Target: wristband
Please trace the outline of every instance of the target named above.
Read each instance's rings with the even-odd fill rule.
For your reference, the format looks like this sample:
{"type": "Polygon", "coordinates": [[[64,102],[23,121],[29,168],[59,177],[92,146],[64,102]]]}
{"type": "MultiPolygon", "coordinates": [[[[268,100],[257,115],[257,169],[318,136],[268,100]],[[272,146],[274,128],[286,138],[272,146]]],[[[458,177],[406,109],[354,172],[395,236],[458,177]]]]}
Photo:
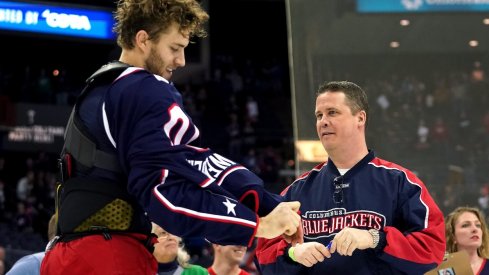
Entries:
{"type": "Polygon", "coordinates": [[[295,263],[296,261],[294,254],[295,248],[296,247],[290,247],[288,250],[288,255],[295,263]]]}

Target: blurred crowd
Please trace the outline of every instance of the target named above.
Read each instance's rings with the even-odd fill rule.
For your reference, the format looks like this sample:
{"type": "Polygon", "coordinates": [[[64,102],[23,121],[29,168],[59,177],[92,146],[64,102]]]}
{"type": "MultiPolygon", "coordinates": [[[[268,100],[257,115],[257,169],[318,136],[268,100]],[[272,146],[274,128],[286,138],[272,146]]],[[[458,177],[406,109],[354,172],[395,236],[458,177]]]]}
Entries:
{"type": "Polygon", "coordinates": [[[476,65],[472,71],[449,71],[441,73],[400,76],[394,75],[387,79],[367,80],[365,87],[369,94],[370,105],[373,110],[370,120],[369,138],[373,147],[381,154],[397,161],[402,165],[412,168],[429,187],[435,199],[445,213],[451,212],[458,205],[478,205],[489,215],[488,203],[479,205],[479,196],[487,197],[486,191],[489,183],[489,176],[487,169],[489,162],[489,86],[485,74],[480,65],[476,65]]]}

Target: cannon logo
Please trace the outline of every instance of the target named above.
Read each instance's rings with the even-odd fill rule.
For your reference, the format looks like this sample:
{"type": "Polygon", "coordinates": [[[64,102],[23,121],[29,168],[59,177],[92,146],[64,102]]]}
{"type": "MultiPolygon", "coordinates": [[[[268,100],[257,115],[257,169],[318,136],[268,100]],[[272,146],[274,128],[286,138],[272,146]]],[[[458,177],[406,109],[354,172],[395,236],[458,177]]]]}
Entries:
{"type": "Polygon", "coordinates": [[[75,30],[84,30],[88,31],[91,30],[91,25],[89,20],[87,16],[83,15],[71,14],[51,12],[48,8],[42,12],[41,16],[46,19],[46,24],[53,28],[58,28],[67,29],[67,28],[75,30]]]}

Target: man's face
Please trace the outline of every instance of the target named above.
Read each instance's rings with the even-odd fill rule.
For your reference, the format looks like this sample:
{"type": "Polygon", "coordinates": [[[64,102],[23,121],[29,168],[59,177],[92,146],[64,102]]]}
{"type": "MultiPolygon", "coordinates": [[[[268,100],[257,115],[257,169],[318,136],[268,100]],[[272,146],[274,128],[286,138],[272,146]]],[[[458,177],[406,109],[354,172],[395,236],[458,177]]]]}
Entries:
{"type": "Polygon", "coordinates": [[[325,150],[330,151],[350,145],[352,141],[357,140],[356,138],[361,132],[357,130],[359,126],[359,116],[363,112],[357,112],[357,114],[353,115],[350,108],[346,103],[346,98],[344,92],[325,92],[317,97],[316,102],[315,117],[316,115],[316,127],[319,138],[325,150]]]}
{"type": "Polygon", "coordinates": [[[157,43],[152,43],[149,56],[145,61],[145,68],[150,72],[154,74],[159,75],[169,81],[174,70],[185,65],[185,58],[184,49],[189,45],[189,36],[181,34],[176,24],[173,24],[166,33],[161,34],[157,43]]]}

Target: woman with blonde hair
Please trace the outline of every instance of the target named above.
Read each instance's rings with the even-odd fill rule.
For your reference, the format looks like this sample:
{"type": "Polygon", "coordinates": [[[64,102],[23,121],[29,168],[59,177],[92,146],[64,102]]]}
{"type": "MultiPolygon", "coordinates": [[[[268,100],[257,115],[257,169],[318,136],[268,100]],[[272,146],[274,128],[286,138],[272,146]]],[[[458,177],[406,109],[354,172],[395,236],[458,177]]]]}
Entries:
{"type": "Polygon", "coordinates": [[[465,251],[468,253],[472,270],[475,275],[489,275],[489,264],[486,263],[489,256],[488,230],[484,215],[482,213],[479,209],[472,207],[458,207],[448,215],[445,221],[446,229],[447,253],[453,253],[459,251],[465,251]]]}
{"type": "Polygon", "coordinates": [[[158,271],[157,275],[174,275],[178,274],[185,275],[203,275],[208,274],[206,269],[197,265],[193,265],[189,263],[190,255],[186,252],[181,244],[181,238],[166,231],[155,223],[152,223],[152,231],[157,237],[158,243],[154,244],[154,250],[153,254],[158,263],[158,271]]]}

